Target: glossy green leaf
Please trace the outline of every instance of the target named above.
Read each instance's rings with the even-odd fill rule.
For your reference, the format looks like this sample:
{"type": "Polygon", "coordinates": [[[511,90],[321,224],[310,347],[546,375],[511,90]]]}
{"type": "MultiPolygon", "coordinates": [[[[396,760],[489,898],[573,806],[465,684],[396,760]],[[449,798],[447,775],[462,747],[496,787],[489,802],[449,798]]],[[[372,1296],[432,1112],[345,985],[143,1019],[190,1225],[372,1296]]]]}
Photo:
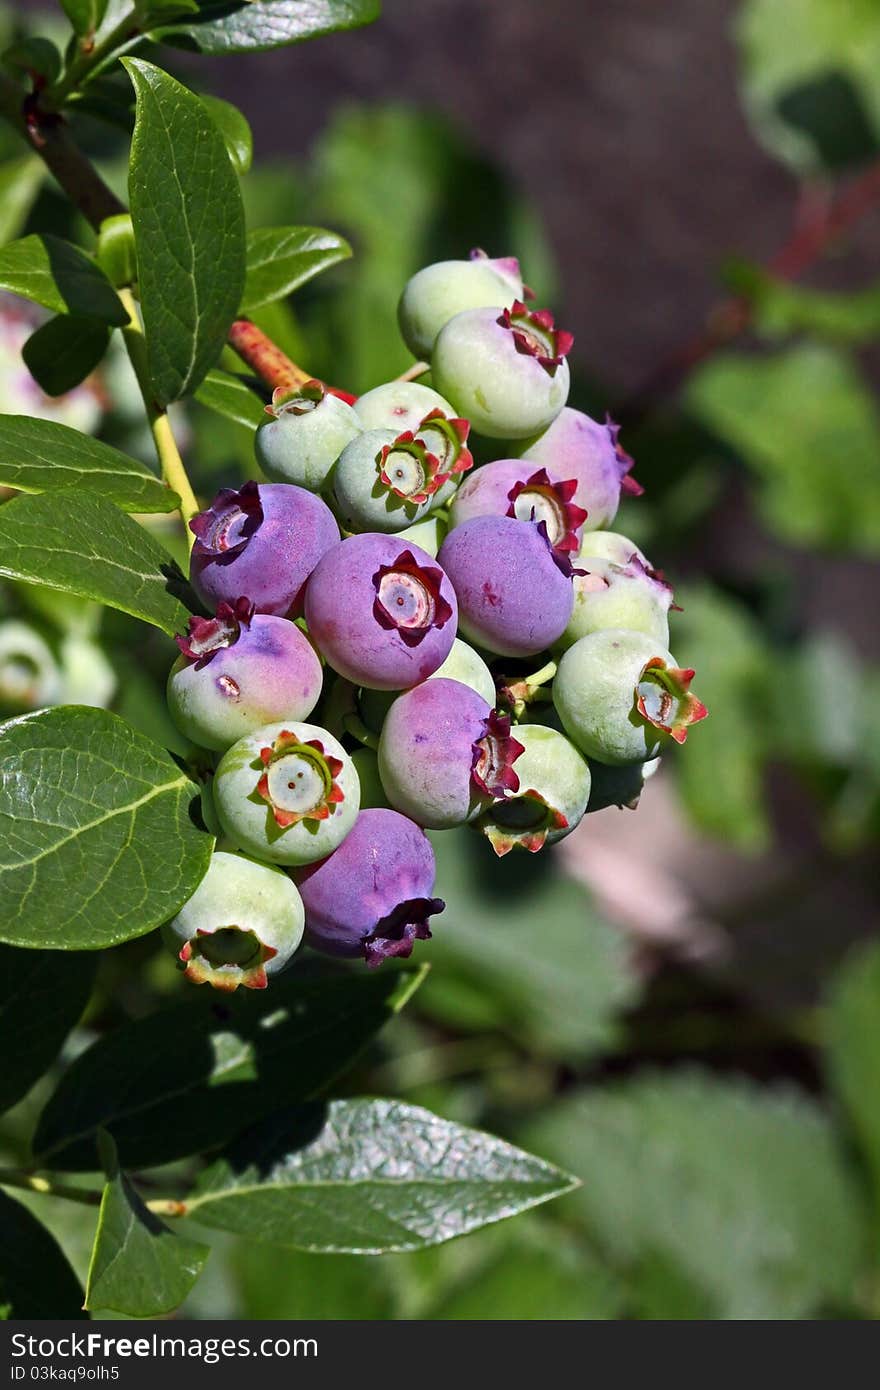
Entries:
{"type": "Polygon", "coordinates": [[[55,313],[77,315],[101,320],[108,325],[121,326],[128,322],[128,316],[115,290],[95,261],[77,246],[58,237],[47,234],[31,234],[0,249],[0,288],[32,300],[55,313]]]}
{"type": "Polygon", "coordinates": [[[874,159],[880,149],[880,10],[873,0],[852,0],[844,5],[831,0],[745,0],[738,17],[737,27],[743,75],[743,99],[756,134],[766,147],[800,173],[844,169],[874,159]]]}
{"type": "Polygon", "coordinates": [[[367,1041],[406,1003],[423,977],[424,971],[383,972],[311,980],[300,978],[294,970],[274,981],[265,995],[239,991],[221,1004],[203,992],[181,1004],[113,1031],[79,1056],[62,1078],[40,1119],[32,1147],[52,1167],[87,1170],[95,1164],[95,1136],[100,1127],[111,1131],[125,1165],[149,1167],[218,1146],[282,1105],[313,1098],[348,1066],[367,1041]]]}
{"type": "Polygon", "coordinates": [[[304,1107],[274,1116],[251,1131],[203,1174],[186,1208],[202,1224],[305,1250],[347,1253],[378,1253],[415,1249],[437,1244],[528,1209],[572,1189],[572,1180],[557,1168],[494,1137],[439,1118],[424,1109],[391,1100],[354,1099],[304,1107]]]}
{"type": "Polygon", "coordinates": [[[196,888],[207,869],[214,841],[197,826],[198,791],[166,752],[108,711],[76,706],[59,706],[9,721],[0,728],[0,938],[11,945],[69,950],[98,949],[140,936],[171,917],[196,888]]]}
{"type": "Polygon", "coordinates": [[[133,520],[101,497],[54,491],[43,495],[18,497],[0,508],[0,575],[80,595],[143,619],[171,635],[185,629],[189,614],[175,594],[184,590],[184,579],[161,545],[133,520]]]}
{"type": "Polygon", "coordinates": [[[352,255],[351,247],[342,237],[325,229],[312,227],[272,227],[255,230],[248,235],[246,280],[241,312],[249,313],[265,304],[284,297],[324,270],[352,255]]]}
{"type": "Polygon", "coordinates": [[[766,847],[770,834],[763,782],[764,764],[772,753],[766,719],[766,689],[771,660],[760,627],[743,606],[724,596],[718,589],[707,586],[676,589],[676,599],[684,611],[674,615],[673,639],[676,652],[695,670],[694,687],[711,714],[686,746],[686,755],[671,760],[686,809],[698,827],[748,851],[766,847]]]}
{"type": "Polygon", "coordinates": [[[488,843],[469,830],[440,832],[431,836],[437,862],[437,880],[447,904],[431,947],[437,969],[425,988],[425,1003],[444,1017],[450,975],[455,975],[492,1005],[492,1016],[485,1021],[502,1027],[544,1055],[580,1057],[613,1043],[616,1015],[636,999],[639,987],[622,934],[599,917],[583,887],[561,875],[552,852],[533,855],[515,853],[498,860],[488,843]]]}
{"type": "Polygon", "coordinates": [[[158,29],[154,37],[210,54],[264,50],[284,46],[334,32],[359,27],[375,20],[380,12],[380,0],[232,0],[231,4],[219,4],[209,0],[202,0],[199,21],[186,21],[158,29]]]}
{"type": "Polygon", "coordinates": [[[24,1096],[54,1060],[66,1036],[79,1020],[91,993],[97,967],[97,958],[92,954],[26,950],[0,945],[0,1048],[4,1061],[0,1082],[0,1113],[4,1112],[24,1096]]]}
{"type": "Polygon", "coordinates": [[[256,428],[266,417],[263,402],[244,382],[234,375],[218,370],[211,370],[194,395],[201,404],[224,417],[249,428],[256,428]]]}
{"type": "Polygon", "coordinates": [[[87,36],[94,33],[100,25],[108,8],[108,0],[59,0],[62,7],[77,35],[87,36]]]}
{"type": "Polygon", "coordinates": [[[873,1174],[876,1203],[880,1211],[880,946],[875,944],[858,950],[847,961],[835,979],[829,1003],[828,1030],[828,1065],[832,1084],[846,1112],[863,1154],[873,1174]]]}
{"type": "MultiPolygon", "coordinates": [[[[112,1160],[108,1165],[108,1180],[104,1189],[88,1274],[85,1305],[89,1310],[109,1310],[135,1317],[152,1317],[171,1312],[181,1304],[197,1280],[210,1253],[210,1246],[176,1235],[144,1203],[128,1178],[112,1160]]],[[[111,1144],[104,1135],[104,1147],[110,1149],[109,1159],[116,1159],[111,1144]]]]}
{"type": "Polygon", "coordinates": [[[785,540],[800,544],[844,548],[866,553],[880,552],[880,410],[855,364],[843,351],[806,343],[768,357],[733,353],[723,354],[701,368],[690,381],[685,400],[699,420],[737,451],[759,484],[758,502],[766,521],[785,540]]]}
{"type": "Polygon", "coordinates": [[[244,114],[232,103],[213,96],[203,94],[200,98],[211,118],[223,137],[229,157],[236,172],[240,175],[247,173],[251,166],[253,155],[253,139],[250,126],[244,114]]]}
{"type": "MultiPolygon", "coordinates": [[[[570,1096],[529,1129],[526,1139],[580,1176],[583,1184],[568,1205],[612,1264],[641,1267],[645,1261],[662,1261],[668,1270],[681,1272],[667,1297],[679,1302],[685,1285],[701,1291],[715,1319],[799,1319],[851,1300],[862,1259],[863,1216],[847,1163],[828,1119],[813,1102],[793,1092],[768,1090],[743,1080],[715,1077],[696,1071],[646,1075],[570,1096]]],[[[660,1293],[654,1280],[654,1308],[660,1293]]]]}
{"type": "Polygon", "coordinates": [[[157,399],[163,405],[195,390],[218,359],[239,303],[244,282],[245,240],[243,208],[237,180],[223,138],[200,99],[160,69],[142,59],[123,59],[136,91],[137,111],[129,171],[129,194],[137,251],[140,295],[150,371],[157,399]]]}
{"type": "Polygon", "coordinates": [[[60,1247],[46,1228],[24,1205],[4,1192],[0,1192],[0,1228],[4,1234],[0,1246],[0,1308],[7,1320],[85,1319],[87,1315],[82,1308],[83,1294],[78,1280],[60,1247]]]}
{"type": "MultiPolygon", "coordinates": [[[[41,185],[46,171],[42,161],[33,155],[0,164],[0,245],[10,241],[19,234],[41,185]]],[[[0,264],[4,254],[0,250],[0,264]]]]}
{"type": "Polygon", "coordinates": [[[150,513],[174,511],[179,499],[145,465],[114,448],[65,425],[28,416],[0,414],[0,484],[28,493],[41,493],[75,488],[78,494],[103,498],[125,511],[150,513]]]}
{"type": "Polygon", "coordinates": [[[109,346],[110,328],[98,319],[59,314],[42,325],[29,337],[22,350],[22,357],[32,376],[47,396],[61,396],[83,382],[100,363],[109,346]]]}

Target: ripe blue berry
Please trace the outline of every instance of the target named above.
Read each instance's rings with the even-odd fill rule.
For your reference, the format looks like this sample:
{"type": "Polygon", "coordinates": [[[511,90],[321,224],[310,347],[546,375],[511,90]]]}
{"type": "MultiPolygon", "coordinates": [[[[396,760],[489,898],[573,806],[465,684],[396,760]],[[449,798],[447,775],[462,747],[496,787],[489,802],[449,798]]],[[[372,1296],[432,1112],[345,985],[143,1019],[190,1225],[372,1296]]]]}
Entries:
{"type": "Polygon", "coordinates": [[[500,857],[516,847],[535,853],[547,843],[555,843],[576,828],[586,811],[590,793],[591,779],[588,764],[569,739],[552,728],[537,724],[517,724],[513,735],[522,749],[514,764],[520,787],[516,793],[492,802],[479,818],[478,827],[487,837],[500,857]]]}
{"type": "Polygon", "coordinates": [[[429,917],[444,910],[443,900],[433,897],[435,866],[433,850],[423,831],[410,820],[392,810],[378,808],[361,811],[351,832],[332,856],[297,871],[294,876],[304,903],[307,940],[315,949],[334,956],[363,957],[371,968],[391,957],[410,957],[414,941],[430,938],[429,917]]]}
{"type": "Polygon", "coordinates": [[[190,578],[200,598],[213,610],[222,602],[233,604],[241,594],[247,595],[260,613],[297,616],[301,611],[305,583],[323,554],[340,539],[338,526],[325,502],[304,489],[288,484],[258,484],[250,481],[237,490],[220,491],[209,508],[191,520],[190,527],[196,537],[191,559],[190,578]]]}
{"type": "Polygon", "coordinates": [[[677,669],[672,655],[646,634],[608,628],[581,638],[562,656],[553,686],[554,705],[570,738],[586,756],[610,765],[641,763],[655,758],[672,741],[684,742],[689,726],[707,716],[705,707],[689,690],[694,671],[677,669]]]}
{"type": "Polygon", "coordinates": [[[271,723],[243,737],[226,752],[217,767],[213,784],[215,808],[225,835],[240,849],[259,858],[286,865],[303,865],[328,855],[343,841],[355,822],[359,808],[359,781],[351,759],[336,739],[324,729],[305,723],[289,721],[271,723]]]}
{"type": "Polygon", "coordinates": [[[271,417],[257,428],[254,443],[257,461],[268,478],[277,482],[294,484],[316,493],[321,491],[333,466],[347,444],[357,436],[363,428],[352,406],[328,391],[320,382],[310,381],[296,391],[275,390],[272,405],[265,408],[271,417]]]}
{"type": "Polygon", "coordinates": [[[549,311],[529,312],[519,300],[509,309],[479,308],[464,311],[450,320],[438,334],[431,360],[432,379],[477,432],[492,438],[517,439],[545,430],[566,404],[569,388],[569,370],[565,358],[573,342],[570,334],[556,329],[549,311]]]}
{"type": "Polygon", "coordinates": [[[407,282],[398,306],[398,321],[403,339],[416,358],[430,358],[438,333],[453,316],[467,309],[496,306],[499,310],[523,299],[525,291],[518,262],[514,257],[491,259],[480,249],[474,249],[467,260],[452,260],[435,263],[420,270],[407,282]]]}
{"type": "Polygon", "coordinates": [[[644,491],[631,475],[633,460],[621,447],[618,440],[618,427],[609,421],[603,425],[582,412],[566,406],[541,433],[521,444],[516,451],[520,457],[548,470],[553,476],[576,480],[577,486],[573,500],[589,513],[584,529],[594,530],[608,527],[617,513],[621,492],[637,497],[644,491]]]}
{"type": "Polygon", "coordinates": [[[524,523],[512,517],[479,516],[450,531],[437,557],[447,574],[458,598],[460,628],[465,637],[484,649],[506,656],[530,656],[549,648],[562,634],[571,615],[574,598],[569,566],[562,555],[551,547],[543,524],[524,523]]]}
{"type": "Polygon", "coordinates": [[[185,977],[196,984],[207,983],[218,989],[231,992],[240,986],[252,989],[266,988],[268,977],[283,970],[301,942],[304,928],[304,911],[299,892],[288,876],[280,869],[236,853],[214,852],[205,878],[174,919],[163,928],[163,938],[185,966],[185,977]]]}
{"type": "Polygon", "coordinates": [[[446,658],[455,639],[457,608],[455,594],[446,574],[433,558],[414,546],[402,544],[397,537],[366,533],[346,539],[323,556],[308,585],[305,609],[310,636],[331,666],[353,684],[379,690],[403,690],[430,677],[446,658]]]}
{"type": "Polygon", "coordinates": [[[177,727],[186,738],[203,747],[222,751],[251,731],[280,718],[300,720],[307,718],[320,697],[323,676],[320,661],[306,637],[294,623],[276,616],[255,614],[247,599],[239,599],[235,605],[221,604],[214,619],[190,618],[188,636],[176,638],[181,652],[170,672],[167,685],[168,708],[177,727]]]}
{"type": "MultiPolygon", "coordinates": [[[[440,678],[455,680],[475,691],[491,706],[495,704],[496,692],[494,678],[482,657],[471,647],[460,639],[456,638],[446,659],[428,679],[434,680],[440,678]]],[[[358,703],[361,715],[367,728],[377,733],[381,731],[386,716],[398,692],[363,689],[360,694],[358,703]]]]}
{"type": "Polygon", "coordinates": [[[452,418],[457,414],[448,401],[436,391],[418,382],[392,381],[378,386],[360,396],[355,403],[354,410],[364,430],[388,429],[396,436],[407,431],[415,433],[421,423],[430,412],[437,410],[452,418]]]}
{"type": "Polygon", "coordinates": [[[572,500],[576,490],[576,481],[563,479],[555,472],[513,459],[503,459],[484,465],[464,481],[455,496],[450,509],[450,527],[454,528],[477,516],[509,516],[525,521],[544,522],[549,540],[555,549],[565,552],[576,552],[587,513],[572,500]]]}
{"type": "Polygon", "coordinates": [[[432,679],[400,696],[392,705],[382,727],[379,746],[379,771],[390,804],[422,826],[434,829],[452,828],[474,818],[494,798],[519,789],[514,764],[522,746],[510,735],[509,720],[496,715],[489,704],[476,692],[452,679],[432,679]]]}

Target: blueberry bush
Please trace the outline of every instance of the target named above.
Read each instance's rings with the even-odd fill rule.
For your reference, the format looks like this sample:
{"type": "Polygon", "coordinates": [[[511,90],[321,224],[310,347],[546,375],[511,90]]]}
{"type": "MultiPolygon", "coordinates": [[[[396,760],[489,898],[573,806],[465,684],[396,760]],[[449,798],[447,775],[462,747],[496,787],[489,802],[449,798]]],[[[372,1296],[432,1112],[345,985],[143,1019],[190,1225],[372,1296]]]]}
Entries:
{"type": "MultiPolygon", "coordinates": [[[[395,107],[337,117],[308,167],[254,168],[251,129],[238,107],[204,91],[198,55],[234,57],[360,27],[378,18],[376,1],[64,0],[43,26],[10,23],[0,76],[0,585],[0,1037],[5,1045],[0,1303],[7,1318],[113,1316],[714,1318],[876,1315],[880,984],[876,949],[853,957],[834,980],[823,1013],[745,1007],[741,1030],[797,1052],[812,1086],[716,1072],[703,999],[672,999],[684,1040],[670,1045],[662,986],[552,848],[607,808],[634,808],[661,762],[693,824],[754,854],[772,835],[766,768],[782,758],[811,786],[832,851],[859,853],[877,823],[880,789],[870,670],[848,687],[851,737],[835,740],[818,708],[813,673],[834,667],[834,651],[787,638],[778,661],[800,717],[767,677],[772,603],[691,576],[682,595],[651,562],[676,558],[707,520],[725,472],[741,462],[766,523],[801,543],[877,550],[869,442],[880,437],[849,343],[877,334],[876,290],[834,294],[797,287],[803,245],[767,268],[730,263],[730,293],[703,339],[611,414],[612,391],[587,376],[551,309],[555,272],[534,215],[508,191],[434,230],[449,186],[491,188],[498,177],[436,119],[395,107]],[[672,377],[680,415],[656,408],[672,377]],[[763,352],[730,346],[749,329],[763,352]]],[[[768,0],[749,0],[740,16],[744,88],[758,138],[806,178],[819,166],[850,178],[808,246],[813,259],[861,213],[874,149],[829,153],[802,87],[826,48],[778,61],[768,0]]],[[[867,101],[859,57],[845,80],[867,101]]]]}

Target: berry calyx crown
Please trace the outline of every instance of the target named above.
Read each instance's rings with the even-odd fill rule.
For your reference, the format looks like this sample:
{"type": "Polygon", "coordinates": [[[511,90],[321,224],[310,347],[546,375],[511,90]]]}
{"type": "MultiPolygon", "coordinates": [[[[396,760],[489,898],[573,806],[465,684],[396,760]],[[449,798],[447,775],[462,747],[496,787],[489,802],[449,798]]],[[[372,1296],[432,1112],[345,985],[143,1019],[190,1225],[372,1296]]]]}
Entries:
{"type": "Polygon", "coordinates": [[[578,531],[588,516],[587,510],[571,501],[577,489],[577,480],[553,482],[545,469],[541,467],[525,481],[517,481],[508,493],[509,505],[506,515],[524,520],[545,521],[549,540],[554,550],[564,552],[576,552],[579,546],[578,531]]]}
{"type": "Polygon", "coordinates": [[[311,379],[297,387],[276,387],[273,393],[271,403],[264,406],[265,412],[277,419],[287,414],[299,416],[311,412],[320,404],[328,393],[323,383],[316,379],[311,379]]]}
{"type": "Polygon", "coordinates": [[[438,898],[419,897],[407,900],[397,905],[392,911],[379,921],[362,943],[364,958],[368,967],[375,970],[384,960],[391,958],[409,958],[415,941],[430,939],[432,935],[428,921],[429,917],[445,910],[445,902],[438,898]]]}
{"type": "Polygon", "coordinates": [[[638,713],[645,721],[669,735],[678,744],[684,744],[690,726],[707,717],[708,712],[705,706],[689,689],[695,673],[693,669],[682,669],[669,666],[661,656],[649,660],[643,668],[635,689],[635,700],[638,713]]]}
{"type": "Polygon", "coordinates": [[[551,805],[545,796],[534,788],[523,790],[517,797],[490,806],[479,819],[478,827],[489,841],[497,856],[502,857],[518,846],[535,854],[543,848],[551,831],[568,829],[569,821],[563,813],[551,805]]]}
{"type": "Polygon", "coordinates": [[[260,757],[265,769],[257,784],[256,793],[268,804],[278,828],[285,830],[301,822],[317,823],[328,819],[336,805],[344,801],[344,794],[337,780],[343,768],[342,760],[325,752],[323,744],[318,739],[303,741],[292,731],[282,730],[272,744],[260,749],[260,757]]]}
{"type": "Polygon", "coordinates": [[[243,627],[249,627],[255,613],[255,606],[247,597],[239,597],[232,606],[226,602],[220,602],[213,618],[205,618],[194,615],[189,618],[187,635],[176,635],[174,639],[182,655],[194,664],[196,670],[200,670],[212,660],[220,650],[231,647],[238,641],[243,627]]]}
{"type": "Polygon", "coordinates": [[[194,555],[211,559],[232,558],[242,552],[263,521],[263,512],[258,483],[248,480],[239,490],[229,489],[221,490],[207,509],[193,517],[189,524],[196,539],[193,549],[194,555]]]}
{"type": "Polygon", "coordinates": [[[522,301],[516,300],[511,307],[504,309],[496,322],[511,332],[517,352],[534,358],[552,377],[573,346],[574,339],[571,333],[556,328],[553,314],[547,309],[530,311],[522,301]]]}
{"type": "Polygon", "coordinates": [[[418,645],[432,628],[440,629],[452,618],[452,607],[440,591],[445,574],[439,567],[420,565],[410,550],[405,550],[391,564],[380,566],[372,578],[376,594],[373,605],[373,616],[383,629],[397,631],[404,644],[410,647],[418,645]]]}
{"type": "Polygon", "coordinates": [[[185,943],[179,953],[179,959],[184,965],[184,977],[196,984],[208,984],[223,991],[232,992],[240,986],[251,989],[265,989],[268,983],[265,967],[266,963],[277,955],[277,950],[261,942],[252,930],[230,925],[209,929],[199,928],[195,936],[185,943]]]}
{"type": "Polygon", "coordinates": [[[501,799],[519,791],[519,778],[513,766],[514,762],[524,751],[524,746],[510,735],[511,721],[509,716],[499,714],[493,710],[485,721],[483,733],[472,745],[471,779],[481,795],[495,799],[501,799]]]}

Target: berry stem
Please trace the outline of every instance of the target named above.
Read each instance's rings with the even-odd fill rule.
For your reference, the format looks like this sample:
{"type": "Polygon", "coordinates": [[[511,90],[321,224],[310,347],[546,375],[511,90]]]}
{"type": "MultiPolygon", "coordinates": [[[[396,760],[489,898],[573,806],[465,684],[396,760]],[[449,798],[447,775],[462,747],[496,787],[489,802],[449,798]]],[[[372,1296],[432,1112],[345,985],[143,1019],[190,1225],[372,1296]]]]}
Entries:
{"type": "Polygon", "coordinates": [[[1,1169],[0,1174],[0,1185],[16,1187],[38,1193],[42,1195],[57,1197],[76,1202],[83,1205],[98,1206],[102,1199],[102,1192],[98,1190],[81,1188],[59,1183],[17,1169],[1,1169]]]}
{"type": "Polygon", "coordinates": [[[535,690],[551,681],[555,677],[557,670],[557,665],[554,661],[550,661],[532,675],[525,678],[525,683],[531,690],[535,690]]]}
{"type": "Polygon", "coordinates": [[[295,363],[255,324],[246,318],[234,321],[228,335],[229,344],[242,359],[261,379],[269,389],[297,389],[313,378],[295,363]]]}
{"type": "Polygon", "coordinates": [[[402,382],[406,382],[413,381],[424,375],[430,371],[430,364],[423,361],[418,361],[412,365],[405,371],[400,374],[396,379],[402,382]]]}
{"type": "Polygon", "coordinates": [[[358,740],[365,746],[374,750],[378,750],[380,739],[365,726],[359,716],[353,713],[347,713],[343,719],[343,726],[346,732],[358,740]]]}
{"type": "Polygon", "coordinates": [[[153,397],[146,354],[146,343],[135,300],[130,290],[121,288],[119,295],[129,315],[129,324],[121,331],[138,382],[162,473],[163,482],[180,498],[180,511],[184,524],[188,543],[191,549],[194,539],[189,529],[189,523],[199,510],[199,505],[193,491],[166,412],[158,406],[153,397]]]}

